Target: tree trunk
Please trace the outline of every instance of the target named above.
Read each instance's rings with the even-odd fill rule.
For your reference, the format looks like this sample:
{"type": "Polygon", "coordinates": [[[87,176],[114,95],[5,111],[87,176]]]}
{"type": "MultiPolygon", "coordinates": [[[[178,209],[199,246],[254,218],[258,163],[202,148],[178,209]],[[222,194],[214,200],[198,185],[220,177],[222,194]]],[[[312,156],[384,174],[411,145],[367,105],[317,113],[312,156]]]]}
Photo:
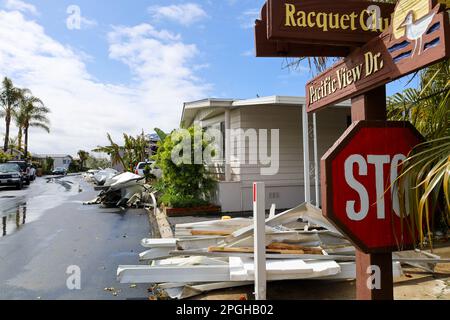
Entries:
{"type": "Polygon", "coordinates": [[[22,126],[19,126],[18,135],[18,145],[17,147],[19,151],[22,149],[22,145],[23,131],[22,126]]]}
{"type": "Polygon", "coordinates": [[[28,155],[28,128],[29,130],[28,126],[25,126],[24,129],[24,158],[27,159],[28,155]]]}
{"type": "Polygon", "coordinates": [[[6,127],[5,132],[4,149],[4,152],[8,152],[7,151],[9,147],[9,143],[10,127],[11,117],[10,112],[7,111],[7,113],[5,117],[5,123],[6,127]]]}

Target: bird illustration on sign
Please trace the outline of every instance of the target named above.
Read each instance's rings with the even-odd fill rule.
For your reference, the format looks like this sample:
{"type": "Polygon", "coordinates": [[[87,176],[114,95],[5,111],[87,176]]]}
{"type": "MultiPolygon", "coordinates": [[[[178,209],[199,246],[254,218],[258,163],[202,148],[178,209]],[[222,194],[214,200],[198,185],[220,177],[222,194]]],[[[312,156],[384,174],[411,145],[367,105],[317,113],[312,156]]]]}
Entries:
{"type": "Polygon", "coordinates": [[[418,55],[423,54],[423,36],[428,30],[432,21],[436,14],[436,12],[432,11],[431,2],[428,0],[400,0],[397,4],[393,16],[393,34],[396,39],[406,36],[407,39],[415,42],[414,50],[412,51],[411,58],[415,55],[418,48],[418,55]]]}
{"type": "Polygon", "coordinates": [[[422,37],[427,30],[431,23],[431,22],[435,15],[435,12],[432,12],[424,17],[418,20],[414,20],[414,13],[410,12],[406,17],[405,22],[400,26],[406,28],[406,37],[410,40],[415,41],[415,45],[412,56],[413,56],[417,49],[417,44],[419,44],[419,50],[418,55],[420,55],[422,51],[423,41],[422,37]]]}

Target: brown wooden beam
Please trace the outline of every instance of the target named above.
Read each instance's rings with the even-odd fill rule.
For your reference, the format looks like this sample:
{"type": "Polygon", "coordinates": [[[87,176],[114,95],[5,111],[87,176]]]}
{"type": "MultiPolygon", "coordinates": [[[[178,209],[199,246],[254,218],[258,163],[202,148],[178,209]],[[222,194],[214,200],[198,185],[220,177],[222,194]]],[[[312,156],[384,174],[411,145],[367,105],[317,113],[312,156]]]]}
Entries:
{"type": "Polygon", "coordinates": [[[387,121],[386,94],[386,86],[384,85],[370,91],[365,94],[356,97],[352,99],[352,109],[351,109],[353,121],[368,120],[376,120],[387,121]]]}
{"type": "MultiPolygon", "coordinates": [[[[367,254],[357,249],[356,252],[356,295],[358,300],[393,300],[393,281],[392,252],[385,253],[367,254]],[[371,287],[372,281],[372,266],[378,267],[381,272],[379,275],[381,285],[379,289],[371,287]]],[[[357,97],[352,99],[352,121],[371,120],[378,120],[385,121],[387,118],[386,93],[386,86],[383,85],[357,97]]]]}

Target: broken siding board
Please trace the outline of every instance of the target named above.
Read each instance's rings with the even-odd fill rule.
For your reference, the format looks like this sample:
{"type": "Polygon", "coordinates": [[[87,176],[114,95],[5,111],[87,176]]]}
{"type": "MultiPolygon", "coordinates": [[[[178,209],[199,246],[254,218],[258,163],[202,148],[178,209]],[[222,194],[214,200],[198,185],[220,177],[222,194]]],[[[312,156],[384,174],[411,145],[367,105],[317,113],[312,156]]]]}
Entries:
{"type": "Polygon", "coordinates": [[[170,252],[176,249],[175,247],[170,247],[166,248],[154,248],[146,251],[139,254],[139,259],[140,261],[151,260],[161,259],[170,257],[170,252]]]}
{"type": "MultiPolygon", "coordinates": [[[[352,280],[356,278],[356,263],[354,262],[346,262],[342,263],[339,263],[341,270],[341,272],[335,275],[315,278],[318,280],[352,280]]],[[[400,262],[393,262],[393,278],[397,278],[401,276],[403,273],[400,262]]]]}
{"type": "Polygon", "coordinates": [[[152,262],[152,266],[162,267],[160,266],[184,266],[209,265],[228,265],[228,259],[225,258],[215,257],[190,256],[188,257],[174,257],[167,259],[152,262]]]}
{"type": "MultiPolygon", "coordinates": [[[[277,280],[284,280],[303,279],[335,275],[341,271],[340,267],[335,261],[314,261],[294,260],[267,260],[267,278],[272,281],[277,280]]],[[[234,281],[252,281],[254,278],[254,266],[253,259],[232,257],[230,260],[230,278],[234,281]]]]}
{"type": "Polygon", "coordinates": [[[183,282],[225,282],[230,281],[229,266],[225,265],[209,265],[207,266],[168,267],[136,266],[119,266],[117,272],[117,278],[120,283],[131,283],[135,284],[146,283],[183,282]]]}
{"type": "Polygon", "coordinates": [[[146,248],[159,248],[172,247],[176,247],[178,239],[171,238],[163,239],[151,239],[147,238],[141,240],[141,245],[146,248]]]}

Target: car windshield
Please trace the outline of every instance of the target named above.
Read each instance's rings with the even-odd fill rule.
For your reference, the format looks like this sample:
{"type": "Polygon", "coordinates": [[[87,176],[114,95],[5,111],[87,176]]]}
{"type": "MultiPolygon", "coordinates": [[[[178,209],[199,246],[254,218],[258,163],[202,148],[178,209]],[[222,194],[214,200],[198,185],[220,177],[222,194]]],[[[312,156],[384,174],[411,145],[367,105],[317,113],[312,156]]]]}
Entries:
{"type": "Polygon", "coordinates": [[[27,166],[27,163],[25,162],[9,162],[8,164],[18,165],[21,169],[22,170],[26,170],[27,166]]]}
{"type": "Polygon", "coordinates": [[[16,164],[11,163],[8,163],[4,164],[0,164],[0,172],[15,172],[20,171],[20,167],[16,164]]]}
{"type": "Polygon", "coordinates": [[[139,170],[146,169],[144,168],[148,165],[151,166],[154,164],[152,163],[142,163],[140,164],[139,164],[138,168],[139,170]]]}

